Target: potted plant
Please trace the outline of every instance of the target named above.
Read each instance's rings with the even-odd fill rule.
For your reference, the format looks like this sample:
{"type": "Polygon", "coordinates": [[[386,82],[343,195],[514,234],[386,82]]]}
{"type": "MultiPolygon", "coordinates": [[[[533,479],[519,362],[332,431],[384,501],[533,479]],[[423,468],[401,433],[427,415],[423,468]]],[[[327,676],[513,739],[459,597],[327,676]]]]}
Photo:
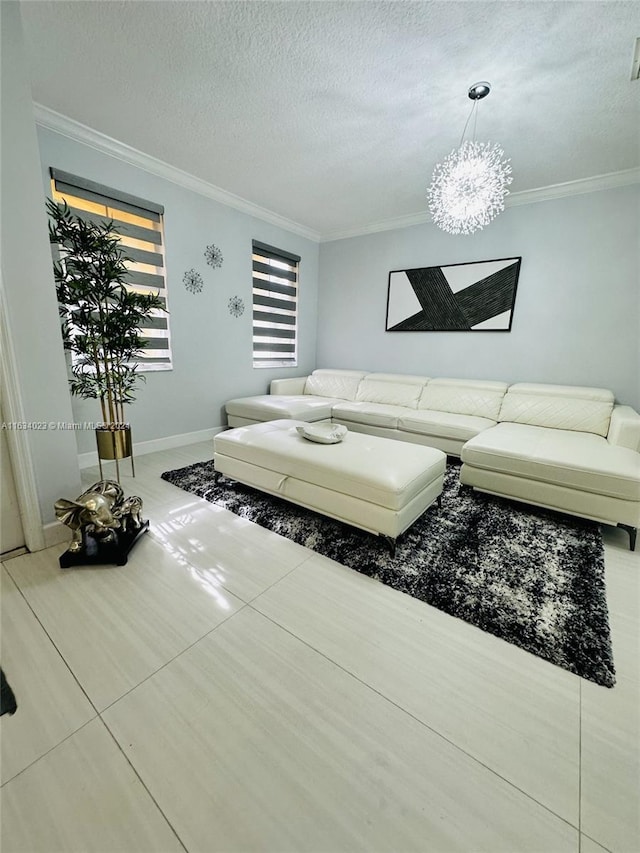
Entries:
{"type": "Polygon", "coordinates": [[[71,354],[70,390],[72,394],[85,399],[99,399],[103,424],[96,431],[99,459],[117,459],[132,457],[131,427],[125,423],[124,406],[135,401],[134,392],[139,380],[146,380],[138,371],[137,357],[146,344],[140,333],[140,325],[156,309],[164,307],[158,295],[134,292],[125,286],[127,275],[126,256],[120,243],[118,230],[113,222],[94,222],[72,214],[66,202],[62,204],[47,200],[50,242],[58,246],[58,259],[54,261],[54,272],[64,346],[71,354]]]}

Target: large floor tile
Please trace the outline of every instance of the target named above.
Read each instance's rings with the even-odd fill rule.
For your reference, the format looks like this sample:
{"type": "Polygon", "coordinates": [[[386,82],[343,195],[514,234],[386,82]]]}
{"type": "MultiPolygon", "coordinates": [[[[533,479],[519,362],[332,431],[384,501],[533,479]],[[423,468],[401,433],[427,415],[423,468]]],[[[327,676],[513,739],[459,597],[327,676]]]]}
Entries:
{"type": "Polygon", "coordinates": [[[253,602],[253,606],[488,766],[577,827],[579,816],[579,678],[419,601],[316,555],[253,602]]]}
{"type": "Polygon", "coordinates": [[[169,553],[147,534],[135,545],[126,566],[82,567],[60,570],[56,556],[62,549],[52,549],[18,558],[9,564],[10,573],[90,698],[100,711],[215,627],[243,604],[223,587],[214,573],[194,568],[178,555],[169,553]]]}
{"type": "Polygon", "coordinates": [[[194,501],[189,505],[166,511],[162,523],[152,525],[153,536],[170,552],[178,554],[189,563],[200,570],[214,575],[223,586],[244,601],[250,601],[310,556],[310,552],[301,546],[255,525],[214,504],[194,501]]]}
{"type": "Polygon", "coordinates": [[[151,853],[184,853],[183,847],[100,720],[95,719],[3,787],[1,794],[2,804],[1,850],[5,853],[151,853]]]}
{"type": "Polygon", "coordinates": [[[0,718],[1,776],[2,783],[10,779],[82,726],[97,714],[3,566],[1,573],[2,614],[0,636],[3,669],[18,702],[18,711],[13,715],[4,715],[0,718]]]}
{"type": "Polygon", "coordinates": [[[620,678],[613,689],[604,691],[585,682],[582,691],[582,831],[615,853],[637,853],[640,849],[640,682],[620,678]]]}
{"type": "Polygon", "coordinates": [[[580,853],[609,853],[607,849],[598,844],[586,835],[582,834],[580,838],[580,853]]]}
{"type": "Polygon", "coordinates": [[[384,851],[425,851],[477,853],[559,853],[578,850],[577,831],[315,651],[250,608],[246,608],[104,712],[105,721],[190,853],[249,851],[346,853],[384,851]]]}

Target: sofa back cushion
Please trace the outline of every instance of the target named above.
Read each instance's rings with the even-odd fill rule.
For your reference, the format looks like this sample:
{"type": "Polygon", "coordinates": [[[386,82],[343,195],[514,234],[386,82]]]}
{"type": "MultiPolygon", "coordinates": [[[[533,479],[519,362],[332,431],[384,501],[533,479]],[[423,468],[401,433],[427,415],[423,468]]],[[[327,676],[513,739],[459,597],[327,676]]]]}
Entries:
{"type": "Polygon", "coordinates": [[[442,378],[431,380],[424,389],[420,398],[418,406],[419,410],[430,410],[482,417],[497,421],[503,399],[508,387],[506,383],[500,381],[480,380],[467,380],[442,378]]]}
{"type": "Polygon", "coordinates": [[[498,420],[508,422],[593,433],[602,436],[607,436],[614,401],[614,394],[606,389],[583,387],[525,383],[517,383],[510,386],[502,405],[498,420]]]}
{"type": "Polygon", "coordinates": [[[334,369],[317,369],[306,379],[304,393],[313,395],[355,401],[359,383],[366,374],[358,371],[334,369]]]}
{"type": "Polygon", "coordinates": [[[360,402],[368,402],[402,406],[416,409],[418,400],[428,378],[418,376],[398,374],[372,373],[366,375],[359,385],[356,400],[360,402]]]}

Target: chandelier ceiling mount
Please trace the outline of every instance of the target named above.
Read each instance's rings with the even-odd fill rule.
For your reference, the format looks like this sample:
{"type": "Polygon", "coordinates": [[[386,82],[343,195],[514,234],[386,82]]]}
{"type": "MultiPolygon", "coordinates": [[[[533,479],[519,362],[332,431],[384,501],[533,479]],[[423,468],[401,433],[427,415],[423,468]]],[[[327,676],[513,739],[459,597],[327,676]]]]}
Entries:
{"type": "Polygon", "coordinates": [[[489,82],[485,81],[481,81],[470,87],[468,91],[468,97],[473,100],[480,100],[486,97],[491,92],[491,86],[489,82]]]}

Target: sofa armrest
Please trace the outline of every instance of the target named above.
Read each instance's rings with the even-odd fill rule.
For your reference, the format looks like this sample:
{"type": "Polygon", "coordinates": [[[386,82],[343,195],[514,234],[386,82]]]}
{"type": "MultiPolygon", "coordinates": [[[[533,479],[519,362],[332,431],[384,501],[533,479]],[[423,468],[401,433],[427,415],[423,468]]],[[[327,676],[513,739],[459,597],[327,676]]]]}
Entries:
{"type": "Polygon", "coordinates": [[[629,406],[621,405],[615,405],[612,412],[607,439],[609,443],[614,445],[628,448],[636,451],[640,451],[640,415],[634,409],[629,406]]]}
{"type": "Polygon", "coordinates": [[[300,395],[304,393],[306,381],[308,376],[302,377],[293,377],[273,380],[270,384],[270,395],[300,395]]]}

